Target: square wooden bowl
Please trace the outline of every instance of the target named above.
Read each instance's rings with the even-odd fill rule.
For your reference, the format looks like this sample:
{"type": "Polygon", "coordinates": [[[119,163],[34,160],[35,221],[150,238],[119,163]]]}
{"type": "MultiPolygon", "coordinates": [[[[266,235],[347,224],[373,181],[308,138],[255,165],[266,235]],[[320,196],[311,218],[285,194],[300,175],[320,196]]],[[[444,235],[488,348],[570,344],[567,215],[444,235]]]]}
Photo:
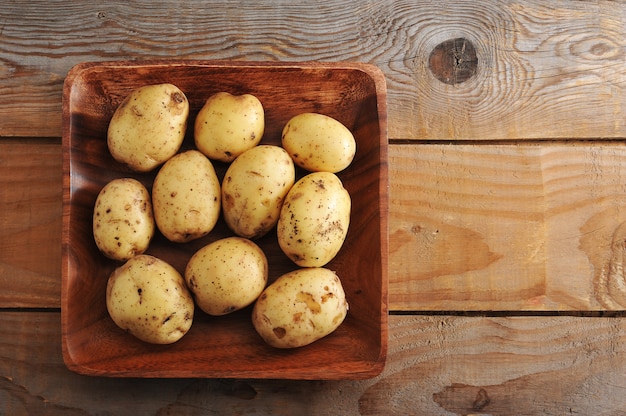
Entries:
{"type": "MultiPolygon", "coordinates": [[[[121,377],[189,377],[311,379],[359,379],[373,377],[383,370],[387,349],[387,305],[388,201],[386,101],[385,79],[381,72],[371,65],[354,63],[278,63],[202,61],[126,61],[78,64],[68,73],[63,90],[63,179],[62,343],[64,360],[69,369],[85,375],[121,377]],[[188,97],[191,111],[183,150],[193,147],[193,122],[197,113],[209,96],[222,90],[235,94],[249,93],[258,97],[265,107],[266,129],[262,143],[279,145],[282,128],[289,118],[301,112],[320,112],[336,118],[352,130],[357,142],[357,154],[351,166],[339,174],[352,199],[351,222],[346,240],[339,254],[327,267],[337,272],[344,286],[350,307],[346,320],[334,333],[308,346],[287,350],[275,349],[265,344],[253,328],[250,317],[251,307],[223,317],[210,317],[197,308],[192,328],[182,339],[171,345],[147,344],[120,330],[108,316],[105,300],[105,288],[109,274],[120,264],[106,258],[97,250],[92,233],[93,206],[100,189],[113,178],[131,176],[140,179],[149,190],[156,173],[137,174],[116,162],[108,151],[106,139],[108,124],[117,106],[135,87],[166,82],[177,85],[188,97]]],[[[147,252],[169,262],[182,273],[190,256],[207,243],[232,234],[221,221],[207,237],[185,244],[170,243],[158,231],[147,252]]],[[[278,248],[275,231],[256,241],[266,253],[270,267],[270,283],[283,273],[297,268],[278,248]]],[[[214,162],[220,180],[228,166],[214,162]]]]}

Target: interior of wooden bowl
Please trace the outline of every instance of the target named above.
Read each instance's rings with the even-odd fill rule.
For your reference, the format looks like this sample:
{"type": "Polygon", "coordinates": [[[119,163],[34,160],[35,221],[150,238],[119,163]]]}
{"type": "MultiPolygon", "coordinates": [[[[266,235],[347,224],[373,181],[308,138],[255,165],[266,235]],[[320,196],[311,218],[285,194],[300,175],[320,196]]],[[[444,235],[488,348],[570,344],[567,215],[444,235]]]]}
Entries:
{"type": "MultiPolygon", "coordinates": [[[[67,77],[64,94],[64,206],[62,314],[64,358],[69,368],[80,373],[92,375],[145,377],[235,377],[333,379],[371,377],[381,372],[386,353],[387,297],[387,197],[385,99],[381,81],[360,66],[309,64],[252,64],[201,62],[167,62],[137,63],[79,64],[67,77]],[[261,143],[279,145],[283,125],[295,114],[310,111],[324,113],[341,121],[353,132],[357,141],[357,153],[352,166],[338,174],[353,199],[351,221],[346,241],[337,257],[326,266],[341,278],[350,307],[346,321],[332,334],[308,346],[291,350],[280,350],[266,346],[251,326],[250,307],[224,317],[209,317],[197,308],[191,331],[175,344],[162,346],[141,342],[117,328],[106,313],[105,288],[109,274],[121,264],[107,259],[97,249],[92,236],[92,216],[95,200],[101,188],[113,178],[129,176],[139,179],[150,190],[155,173],[137,174],[113,160],[107,149],[106,134],[109,121],[117,106],[130,91],[139,86],[164,82],[174,83],[187,95],[192,109],[183,148],[193,148],[193,120],[207,98],[218,91],[254,94],[264,104],[267,128],[261,143]]],[[[192,254],[207,243],[232,234],[221,220],[207,237],[184,244],[171,243],[157,233],[147,253],[160,257],[182,272],[192,254]]],[[[275,231],[257,241],[268,257],[271,281],[296,267],[278,248],[275,231]]],[[[222,178],[228,165],[214,162],[218,177],[222,178]]]]}

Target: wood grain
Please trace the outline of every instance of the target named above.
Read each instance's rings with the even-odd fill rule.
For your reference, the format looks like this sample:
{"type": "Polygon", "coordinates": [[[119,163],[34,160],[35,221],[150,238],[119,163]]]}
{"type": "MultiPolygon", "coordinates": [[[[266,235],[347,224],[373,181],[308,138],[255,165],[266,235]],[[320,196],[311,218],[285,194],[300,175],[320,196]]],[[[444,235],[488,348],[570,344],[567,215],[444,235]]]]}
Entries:
{"type": "Polygon", "coordinates": [[[209,8],[204,1],[176,2],[143,0],[131,3],[115,1],[104,4],[75,2],[61,6],[45,1],[6,3],[0,11],[1,32],[0,43],[0,136],[59,137],[61,133],[61,95],[63,79],[72,66],[83,61],[159,58],[261,60],[278,61],[359,61],[378,65],[387,77],[389,89],[389,137],[399,139],[513,139],[517,138],[626,137],[626,125],[624,121],[626,68],[623,64],[626,38],[626,3],[609,1],[568,2],[564,0],[547,3],[539,1],[454,1],[443,4],[426,1],[333,1],[267,1],[234,5],[229,1],[212,1],[209,8]],[[476,48],[478,67],[475,75],[461,84],[449,85],[438,81],[429,69],[428,57],[438,44],[461,37],[469,40],[476,48]]]}
{"type": "MultiPolygon", "coordinates": [[[[599,142],[594,144],[573,143],[489,145],[484,143],[462,145],[432,144],[390,145],[390,202],[389,309],[394,310],[435,310],[439,311],[490,310],[624,310],[621,239],[624,235],[625,172],[626,149],[622,142],[599,142]]],[[[0,200],[6,209],[0,226],[2,263],[0,305],[4,307],[60,307],[60,273],[61,145],[56,142],[25,139],[18,142],[1,140],[2,163],[0,170],[0,200]],[[28,187],[34,173],[41,182],[42,186],[28,187]],[[43,203],[46,209],[23,209],[43,203]],[[30,154],[32,158],[18,158],[17,154],[30,154]]]]}
{"type": "Polygon", "coordinates": [[[626,328],[622,319],[601,318],[579,319],[566,317],[540,318],[399,317],[392,322],[390,341],[393,359],[379,380],[369,387],[359,400],[361,415],[383,414],[390,410],[390,414],[460,414],[518,415],[607,414],[623,414],[626,402],[621,397],[626,386],[622,376],[625,370],[623,362],[625,351],[623,343],[626,328]]]}
{"type": "Polygon", "coordinates": [[[394,309],[413,310],[594,310],[626,308],[625,276],[623,269],[626,209],[626,148],[622,142],[572,143],[524,143],[488,145],[480,144],[455,145],[435,144],[391,146],[390,151],[390,303],[394,309]]]}
{"type": "Polygon", "coordinates": [[[0,144],[0,288],[0,307],[60,307],[61,233],[61,217],[62,201],[60,197],[62,175],[60,145],[59,140],[21,139],[1,139],[0,144]]]}
{"type": "Polygon", "coordinates": [[[0,325],[5,336],[0,344],[0,414],[14,415],[33,414],[62,415],[102,414],[131,415],[139,413],[157,415],[256,414],[289,415],[297,414],[324,415],[465,415],[476,413],[508,416],[513,408],[518,415],[604,414],[617,415],[624,414],[626,323],[625,319],[556,317],[493,318],[436,316],[392,316],[390,320],[390,357],[385,371],[376,379],[360,381],[296,381],[252,380],[160,379],[144,380],[83,377],[66,370],[61,358],[59,313],[15,312],[0,313],[0,325]]]}
{"type": "Polygon", "coordinates": [[[610,318],[574,316],[576,311],[624,311],[624,166],[626,51],[626,1],[586,1],[490,0],[436,2],[421,0],[310,1],[264,0],[254,2],[210,1],[56,2],[4,2],[0,8],[0,341],[0,415],[170,414],[459,415],[479,414],[502,415],[624,415],[626,322],[622,312],[610,318]],[[379,66],[387,78],[390,149],[390,309],[423,315],[389,316],[389,352],[386,370],[375,379],[359,381],[292,381],[241,379],[115,379],[79,376],[66,369],[62,357],[60,313],[53,309],[44,313],[31,308],[59,308],[61,288],[60,245],[61,215],[61,103],[63,82],[70,68],[81,62],[149,58],[290,61],[361,61],[379,66]],[[428,64],[436,46],[461,37],[475,45],[477,68],[462,82],[447,84],[437,81],[428,64]],[[502,317],[428,315],[430,310],[489,310],[502,317]],[[556,316],[563,310],[573,311],[571,316],[556,316]]]}

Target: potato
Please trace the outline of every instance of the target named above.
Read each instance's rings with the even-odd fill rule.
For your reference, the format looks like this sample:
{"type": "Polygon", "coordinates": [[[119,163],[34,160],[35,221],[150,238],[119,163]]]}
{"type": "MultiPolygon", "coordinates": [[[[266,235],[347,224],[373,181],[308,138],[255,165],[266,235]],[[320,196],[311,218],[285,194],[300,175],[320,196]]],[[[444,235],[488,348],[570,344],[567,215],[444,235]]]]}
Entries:
{"type": "Polygon", "coordinates": [[[187,242],[205,236],[213,229],[219,218],[221,204],[220,195],[220,184],[214,168],[210,160],[197,150],[188,150],[173,157],[162,166],[155,178],[152,190],[153,207],[156,224],[161,233],[171,242],[187,242]]]}
{"type": "Polygon", "coordinates": [[[177,270],[163,260],[144,254],[134,257],[118,268],[111,274],[107,283],[106,296],[106,302],[108,313],[117,326],[143,341],[156,344],[170,344],[176,342],[186,334],[192,325],[195,305],[182,277],[177,270]]]}
{"type": "Polygon", "coordinates": [[[340,180],[335,174],[327,172],[315,172],[304,176],[293,185],[286,197],[282,207],[277,226],[278,243],[283,252],[297,265],[303,267],[320,267],[331,261],[340,250],[346,237],[350,221],[351,201],[350,196],[340,180]]]}
{"type": "Polygon", "coordinates": [[[284,274],[265,289],[255,304],[252,313],[253,326],[266,343],[276,348],[293,348],[307,345],[326,336],[336,330],[345,319],[348,309],[348,303],[339,277],[333,272],[325,268],[303,268],[284,274]]]}
{"type": "Polygon", "coordinates": [[[141,182],[132,178],[121,178],[112,180],[103,187],[96,198],[93,215],[93,236],[98,249],[106,256],[115,260],[124,261],[136,255],[146,251],[155,232],[155,226],[151,201],[149,192],[141,182]]]}
{"type": "Polygon", "coordinates": [[[194,135],[196,147],[209,158],[229,163],[246,150],[255,146],[261,141],[265,127],[264,110],[261,102],[252,94],[235,95],[225,92],[220,92],[210,96],[199,112],[195,121],[194,135]]]}
{"type": "Polygon", "coordinates": [[[210,315],[217,316],[228,314],[241,309],[253,303],[265,288],[268,276],[268,262],[263,251],[253,242],[247,239],[239,237],[228,237],[213,242],[198,250],[190,259],[185,270],[185,280],[194,297],[197,304],[203,311],[210,315]]]}
{"type": "Polygon", "coordinates": [[[356,141],[351,131],[345,126],[334,118],[318,113],[302,113],[291,118],[284,127],[282,133],[282,144],[297,165],[310,172],[324,171],[334,173],[341,171],[348,167],[352,162],[356,152],[356,141]]]}
{"type": "Polygon", "coordinates": [[[148,172],[154,169],[176,154],[181,146],[185,135],[189,109],[189,103],[184,93],[175,85],[164,83],[165,84],[149,85],[135,89],[123,100],[113,115],[108,128],[107,141],[109,150],[114,159],[129,166],[133,170],[141,172],[148,172]]]}
{"type": "Polygon", "coordinates": [[[269,232],[277,223],[284,198],[295,181],[295,170],[294,163],[285,150],[278,146],[260,145],[248,150],[235,159],[229,167],[222,183],[222,205],[225,222],[234,233],[240,236],[252,239],[259,238],[269,232]]]}

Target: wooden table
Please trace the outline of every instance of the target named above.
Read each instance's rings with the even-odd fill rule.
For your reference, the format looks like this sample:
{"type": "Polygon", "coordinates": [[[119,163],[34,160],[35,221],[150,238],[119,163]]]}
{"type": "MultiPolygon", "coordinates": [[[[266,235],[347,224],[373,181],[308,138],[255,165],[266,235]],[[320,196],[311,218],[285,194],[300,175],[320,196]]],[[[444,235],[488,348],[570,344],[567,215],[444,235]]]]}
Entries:
{"type": "Polygon", "coordinates": [[[0,414],[325,414],[330,415],[563,414],[626,415],[626,277],[623,267],[626,243],[626,64],[626,2],[614,1],[368,1],[343,1],[265,1],[11,2],[0,6],[0,371],[0,414]],[[377,64],[387,77],[388,100],[390,188],[389,353],[385,371],[372,380],[353,381],[213,380],[209,379],[139,380],[83,377],[68,371],[62,361],[60,310],[61,274],[61,95],[64,76],[78,62],[151,58],[264,60],[275,61],[359,61],[377,64]]]}

